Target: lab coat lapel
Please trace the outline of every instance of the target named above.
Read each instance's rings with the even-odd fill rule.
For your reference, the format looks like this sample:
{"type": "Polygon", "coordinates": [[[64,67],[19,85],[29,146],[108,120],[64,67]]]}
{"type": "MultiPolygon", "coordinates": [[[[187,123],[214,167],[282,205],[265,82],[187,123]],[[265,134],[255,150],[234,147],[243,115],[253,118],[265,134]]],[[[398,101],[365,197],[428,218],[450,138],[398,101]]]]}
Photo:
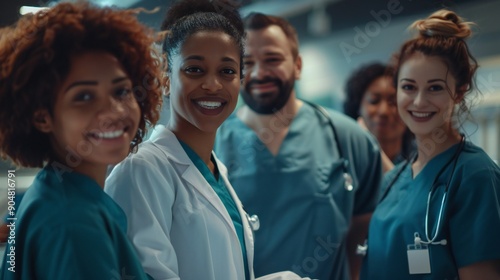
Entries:
{"type": "Polygon", "coordinates": [[[193,163],[192,162],[182,175],[182,178],[185,180],[194,188],[215,208],[228,224],[233,231],[236,236],[236,232],[233,223],[224,205],[209,183],[205,179],[193,163]]]}
{"type": "Polygon", "coordinates": [[[199,192],[217,211],[228,224],[236,236],[237,236],[233,223],[225,207],[220,199],[211,186],[206,180],[187,155],[174,134],[163,125],[157,126],[152,134],[151,139],[155,144],[160,145],[169,153],[173,164],[177,170],[184,170],[182,173],[182,177],[188,184],[199,192]]]}
{"type": "Polygon", "coordinates": [[[215,154],[213,154],[219,168],[219,171],[230,194],[236,204],[242,221],[244,232],[245,243],[247,254],[247,259],[250,275],[250,279],[254,279],[253,264],[254,250],[254,246],[253,231],[250,225],[247,217],[247,213],[244,211],[243,206],[228,179],[228,174],[227,169],[217,158],[215,154]]]}

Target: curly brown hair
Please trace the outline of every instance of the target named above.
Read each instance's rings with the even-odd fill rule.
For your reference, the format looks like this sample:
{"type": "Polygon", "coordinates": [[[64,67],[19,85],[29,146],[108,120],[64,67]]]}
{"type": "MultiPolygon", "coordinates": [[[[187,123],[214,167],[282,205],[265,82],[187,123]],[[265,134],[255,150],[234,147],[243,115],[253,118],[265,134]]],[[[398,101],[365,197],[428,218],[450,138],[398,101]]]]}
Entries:
{"type": "Polygon", "coordinates": [[[121,63],[132,82],[134,94],[141,111],[141,118],[138,130],[129,148],[133,152],[145,134],[147,124],[152,125],[158,121],[161,103],[163,79],[160,57],[153,51],[154,32],[140,23],[136,18],[137,11],[95,7],[87,3],[61,3],[50,9],[22,17],[14,26],[2,30],[0,34],[0,111],[0,157],[9,158],[17,165],[28,167],[43,167],[44,163],[52,159],[52,150],[48,135],[37,130],[33,124],[34,113],[41,109],[47,109],[52,116],[58,88],[69,73],[71,57],[89,51],[105,51],[115,56],[121,63]]]}

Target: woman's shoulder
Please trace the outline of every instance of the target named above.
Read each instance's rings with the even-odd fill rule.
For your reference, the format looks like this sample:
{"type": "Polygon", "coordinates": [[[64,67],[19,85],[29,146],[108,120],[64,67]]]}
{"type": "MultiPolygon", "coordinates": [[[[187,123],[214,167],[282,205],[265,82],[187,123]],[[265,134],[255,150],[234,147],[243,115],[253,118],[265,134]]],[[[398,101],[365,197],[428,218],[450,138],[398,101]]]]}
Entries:
{"type": "Polygon", "coordinates": [[[152,139],[148,140],[140,145],[137,152],[129,155],[128,157],[114,167],[107,178],[105,185],[105,192],[116,200],[117,196],[128,194],[147,194],[152,196],[157,195],[157,191],[163,190],[169,192],[175,187],[181,175],[182,171],[181,165],[188,165],[187,161],[181,153],[185,153],[179,143],[170,141],[177,141],[176,137],[158,140],[152,139]],[[163,186],[161,189],[156,186],[163,186]]]}
{"type": "Polygon", "coordinates": [[[130,154],[122,161],[114,167],[113,166],[113,171],[118,170],[123,170],[123,172],[129,172],[135,170],[135,171],[152,170],[160,168],[160,167],[165,168],[168,166],[168,159],[172,156],[173,152],[168,149],[168,145],[166,145],[150,140],[148,140],[140,144],[137,151],[130,154]]]}
{"type": "Polygon", "coordinates": [[[491,168],[495,169],[500,170],[498,164],[496,164],[490,156],[480,147],[471,142],[466,142],[464,146],[463,150],[460,156],[460,162],[459,164],[465,167],[469,170],[483,169],[486,168],[490,169],[491,168]]]}
{"type": "MultiPolygon", "coordinates": [[[[96,200],[94,196],[90,196],[85,193],[74,191],[76,188],[52,185],[47,184],[47,182],[36,182],[29,188],[24,196],[17,215],[17,221],[31,231],[38,231],[46,228],[59,229],[71,227],[72,225],[96,223],[98,214],[103,212],[99,210],[104,207],[99,199],[96,200]]],[[[102,189],[98,191],[103,195],[102,189]]],[[[87,186],[80,186],[79,187],[84,188],[87,186]]]]}

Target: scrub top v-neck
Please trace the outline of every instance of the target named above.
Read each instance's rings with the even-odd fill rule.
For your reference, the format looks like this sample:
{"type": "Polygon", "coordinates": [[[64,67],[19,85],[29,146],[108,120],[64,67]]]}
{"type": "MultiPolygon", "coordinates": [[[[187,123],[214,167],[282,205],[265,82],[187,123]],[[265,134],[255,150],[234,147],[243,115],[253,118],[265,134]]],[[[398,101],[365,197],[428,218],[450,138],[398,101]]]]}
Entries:
{"type": "Polygon", "coordinates": [[[218,131],[215,148],[216,154],[228,169],[229,179],[249,215],[257,214],[260,221],[260,228],[255,234],[254,272],[257,277],[277,271],[291,270],[304,277],[324,279],[348,279],[349,275],[345,240],[353,216],[371,212],[375,208],[381,173],[378,150],[370,138],[354,121],[335,111],[327,110],[329,116],[334,123],[340,143],[335,140],[334,133],[328,124],[328,119],[319,115],[311,105],[303,104],[296,114],[276,155],[273,155],[265,145],[274,134],[271,128],[257,133],[234,114],[224,122],[218,131]],[[348,192],[345,188],[343,165],[348,160],[348,168],[353,180],[354,189],[348,192]],[[342,154],[347,158],[340,158],[338,148],[342,148],[342,154]],[[311,257],[321,253],[320,261],[311,257]],[[329,244],[322,247],[317,244],[329,244]]]}
{"type": "Polygon", "coordinates": [[[190,159],[194,164],[219,197],[229,214],[233,223],[240,242],[244,260],[246,279],[249,279],[249,275],[247,255],[244,236],[244,232],[241,217],[235,203],[230,194],[222,178],[219,174],[218,168],[215,160],[212,155],[210,160],[214,163],[216,177],[209,169],[205,163],[187,144],[179,140],[179,142],[190,159]]]}

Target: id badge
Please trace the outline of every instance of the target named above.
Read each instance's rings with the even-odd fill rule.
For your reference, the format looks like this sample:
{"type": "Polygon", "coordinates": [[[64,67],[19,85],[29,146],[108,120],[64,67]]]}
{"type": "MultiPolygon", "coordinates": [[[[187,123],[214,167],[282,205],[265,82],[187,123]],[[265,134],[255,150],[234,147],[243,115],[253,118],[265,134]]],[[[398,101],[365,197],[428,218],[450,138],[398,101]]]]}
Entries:
{"type": "Polygon", "coordinates": [[[407,245],[407,251],[409,270],[409,274],[431,274],[430,260],[428,246],[421,244],[417,245],[407,245]]]}

